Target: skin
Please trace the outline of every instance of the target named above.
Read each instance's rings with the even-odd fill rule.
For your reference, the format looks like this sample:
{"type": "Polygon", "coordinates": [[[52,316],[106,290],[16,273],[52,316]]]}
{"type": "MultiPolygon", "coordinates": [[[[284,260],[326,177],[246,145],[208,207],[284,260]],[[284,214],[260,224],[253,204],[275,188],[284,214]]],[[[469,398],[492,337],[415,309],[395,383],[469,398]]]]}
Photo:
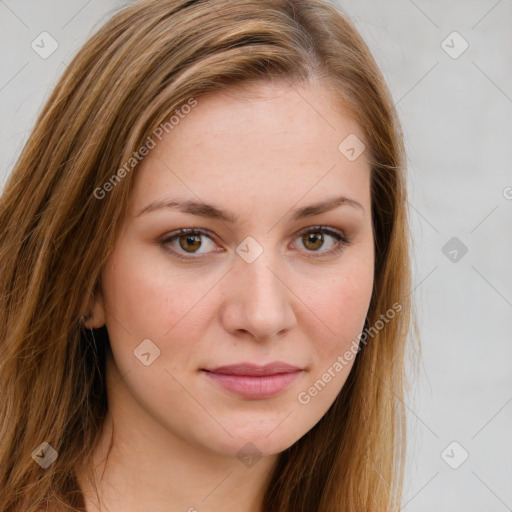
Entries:
{"type": "MultiPolygon", "coordinates": [[[[315,383],[362,332],[372,293],[374,257],[371,217],[370,170],[365,154],[350,162],[337,148],[350,133],[365,141],[362,130],[335,101],[319,81],[296,87],[279,81],[200,96],[197,106],[145,157],[138,168],[128,216],[114,252],[102,271],[101,288],[91,307],[90,327],[107,326],[114,356],[107,366],[109,410],[95,455],[97,485],[104,510],[129,512],[134,511],[259,511],[264,490],[279,453],[295,443],[321,419],[339,393],[353,365],[353,359],[307,404],[300,403],[297,396],[315,383]],[[242,398],[212,383],[200,369],[245,361],[261,364],[281,360],[304,369],[288,389],[269,399],[242,398]],[[199,200],[233,211],[238,220],[233,223],[163,208],[136,216],[150,202],[168,198],[199,200]],[[332,210],[299,220],[291,220],[292,210],[344,194],[361,205],[344,204],[332,210]],[[334,228],[351,241],[336,253],[337,240],[325,232],[323,241],[309,242],[299,231],[319,225],[334,228]],[[264,250],[251,264],[237,254],[236,248],[250,235],[264,250]],[[133,353],[146,338],[159,348],[161,355],[146,367],[133,353]],[[161,240],[181,228],[207,229],[212,236],[199,235],[200,245],[183,237],[163,245],[161,240]],[[257,448],[260,457],[249,467],[236,455],[249,441],[257,448]],[[113,448],[106,465],[104,459],[114,424],[113,448]],[[180,253],[195,259],[181,259],[171,249],[180,253]]],[[[88,512],[99,508],[89,482],[80,475],[88,512]]]]}

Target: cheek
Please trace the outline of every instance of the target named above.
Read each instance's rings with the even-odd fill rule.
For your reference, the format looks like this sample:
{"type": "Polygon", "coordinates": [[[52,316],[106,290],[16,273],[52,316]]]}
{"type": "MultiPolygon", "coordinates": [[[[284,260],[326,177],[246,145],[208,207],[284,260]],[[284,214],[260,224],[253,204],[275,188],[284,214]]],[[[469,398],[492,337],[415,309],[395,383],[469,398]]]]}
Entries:
{"type": "Polygon", "coordinates": [[[108,328],[113,350],[123,359],[131,357],[134,349],[145,339],[151,339],[163,353],[158,363],[166,362],[170,370],[175,367],[182,367],[197,349],[190,339],[200,339],[201,335],[211,319],[213,312],[206,309],[208,302],[203,299],[214,286],[218,276],[196,276],[189,270],[184,275],[165,263],[165,258],[159,257],[157,262],[145,251],[126,250],[119,246],[104,271],[102,278],[108,328]],[[173,340],[172,344],[168,343],[169,338],[173,340]]]}
{"type": "Polygon", "coordinates": [[[312,289],[305,293],[308,298],[304,301],[309,307],[311,311],[309,315],[311,339],[316,340],[317,350],[322,353],[324,357],[332,357],[350,346],[352,341],[357,339],[363,328],[370,303],[373,285],[373,267],[371,262],[360,261],[352,265],[347,264],[328,279],[324,277],[321,288],[312,289]]]}
{"type": "Polygon", "coordinates": [[[314,362],[309,376],[297,395],[300,410],[308,424],[308,428],[313,427],[320,417],[324,415],[339,393],[346,381],[354,364],[359,344],[359,336],[362,331],[370,302],[373,284],[373,274],[372,265],[359,264],[347,266],[329,281],[324,281],[323,293],[312,293],[306,303],[314,313],[309,313],[309,338],[314,355],[314,362]]]}
{"type": "Polygon", "coordinates": [[[200,347],[191,341],[199,339],[204,328],[210,320],[202,299],[214,284],[192,276],[190,272],[185,276],[165,264],[165,257],[156,262],[142,252],[138,253],[132,248],[125,250],[120,245],[104,269],[102,280],[105,307],[107,312],[106,321],[115,364],[131,394],[142,404],[152,404],[152,414],[158,416],[163,403],[169,409],[183,407],[183,393],[179,383],[171,377],[181,372],[195,362],[200,347]],[[142,352],[142,347],[153,356],[159,354],[147,367],[138,357],[142,352]],[[144,341],[149,339],[154,346],[144,341]]]}
{"type": "Polygon", "coordinates": [[[102,277],[104,285],[105,303],[107,310],[121,323],[125,323],[128,331],[142,335],[160,337],[172,328],[185,316],[187,312],[200,297],[200,288],[193,278],[186,281],[180,278],[179,273],[167,271],[163,264],[149,257],[148,253],[144,251],[137,252],[133,250],[127,251],[120,249],[113,255],[102,277]]]}

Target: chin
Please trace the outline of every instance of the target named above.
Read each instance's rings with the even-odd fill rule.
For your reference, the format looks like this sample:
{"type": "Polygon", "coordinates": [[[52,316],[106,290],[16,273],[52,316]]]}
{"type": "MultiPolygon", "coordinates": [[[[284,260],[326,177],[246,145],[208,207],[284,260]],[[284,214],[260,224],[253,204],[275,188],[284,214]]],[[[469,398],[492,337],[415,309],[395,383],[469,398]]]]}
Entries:
{"type": "Polygon", "coordinates": [[[272,428],[267,428],[267,422],[263,422],[260,427],[254,424],[255,423],[236,428],[228,429],[231,436],[225,432],[214,437],[209,437],[203,441],[211,451],[220,454],[238,458],[246,456],[250,456],[259,457],[279,454],[291,446],[299,439],[303,436],[305,432],[296,430],[296,424],[291,431],[291,425],[284,426],[287,421],[285,420],[281,426],[274,422],[272,428]]]}

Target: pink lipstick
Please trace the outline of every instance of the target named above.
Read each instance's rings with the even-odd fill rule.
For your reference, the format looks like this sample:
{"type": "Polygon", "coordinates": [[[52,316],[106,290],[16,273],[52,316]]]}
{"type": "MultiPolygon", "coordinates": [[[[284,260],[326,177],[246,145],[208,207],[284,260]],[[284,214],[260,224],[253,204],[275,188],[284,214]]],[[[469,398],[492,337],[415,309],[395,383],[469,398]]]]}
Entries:
{"type": "Polygon", "coordinates": [[[221,366],[209,369],[202,370],[208,378],[221,387],[231,392],[247,398],[256,399],[268,398],[276,395],[288,388],[292,383],[303,371],[301,368],[281,362],[274,362],[264,365],[256,365],[249,363],[241,363],[221,366]]]}

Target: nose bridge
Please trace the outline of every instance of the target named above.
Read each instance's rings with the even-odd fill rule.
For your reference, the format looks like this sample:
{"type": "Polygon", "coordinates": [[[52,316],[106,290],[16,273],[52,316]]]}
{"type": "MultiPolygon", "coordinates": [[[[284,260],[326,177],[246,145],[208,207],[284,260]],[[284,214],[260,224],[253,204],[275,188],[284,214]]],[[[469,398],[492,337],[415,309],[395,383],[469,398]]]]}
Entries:
{"type": "Polygon", "coordinates": [[[234,324],[230,327],[251,332],[256,337],[261,338],[270,337],[277,334],[281,331],[290,328],[293,322],[293,313],[290,301],[291,293],[285,285],[281,276],[277,259],[270,250],[263,250],[254,260],[246,259],[242,256],[238,257],[235,264],[236,269],[233,275],[234,282],[230,283],[231,292],[230,296],[231,306],[234,310],[234,324]]]}
{"type": "Polygon", "coordinates": [[[278,277],[278,272],[272,268],[276,268],[275,259],[268,257],[268,254],[263,254],[251,263],[244,262],[238,262],[241,268],[239,275],[241,275],[245,286],[252,297],[252,301],[265,304],[271,302],[280,303],[283,297],[282,282],[278,277]]]}

